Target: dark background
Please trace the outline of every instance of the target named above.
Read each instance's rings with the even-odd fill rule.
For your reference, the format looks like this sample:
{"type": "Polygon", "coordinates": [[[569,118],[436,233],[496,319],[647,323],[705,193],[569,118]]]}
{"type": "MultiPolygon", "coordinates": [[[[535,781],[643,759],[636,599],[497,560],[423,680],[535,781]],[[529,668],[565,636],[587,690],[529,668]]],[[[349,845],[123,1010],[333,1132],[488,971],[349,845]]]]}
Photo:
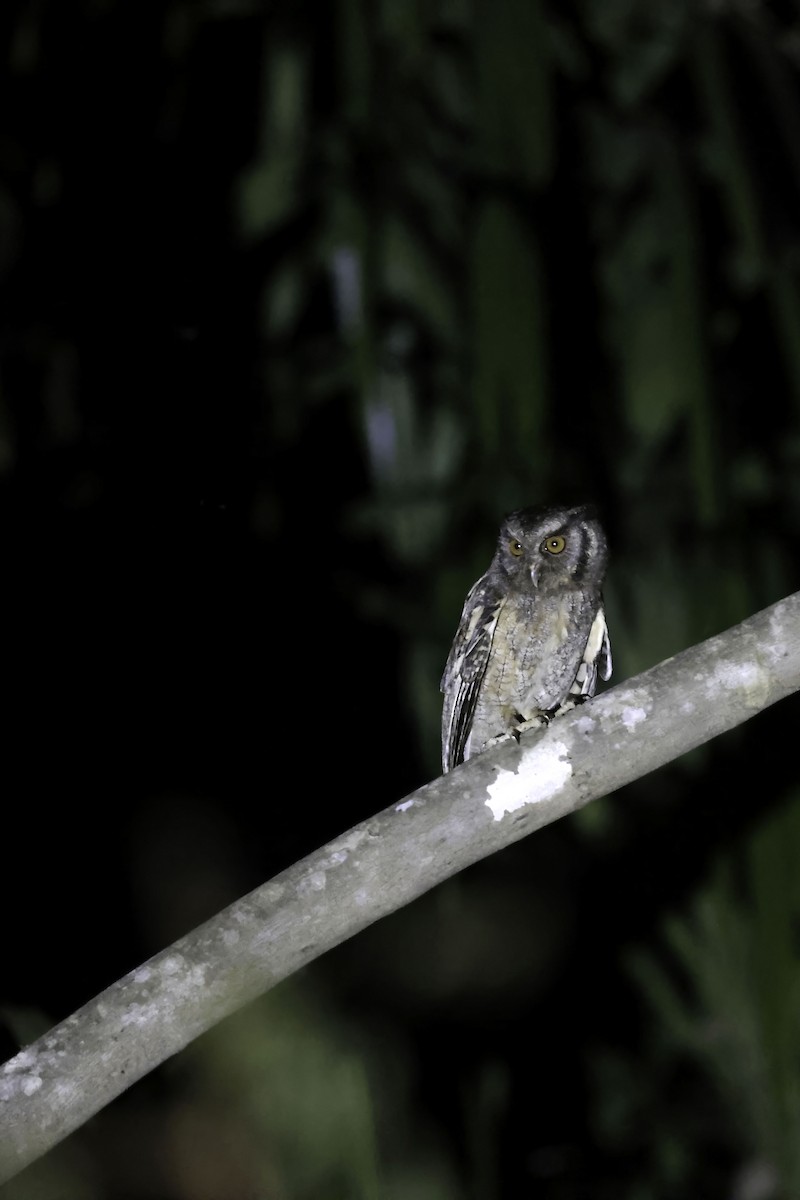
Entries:
{"type": "MultiPolygon", "coordinates": [[[[272,3],[16,0],[0,10],[0,531],[4,649],[1,1008],[8,1055],[228,902],[438,773],[439,677],[467,589],[488,563],[501,514],[529,503],[594,499],[613,547],[606,593],[617,683],[798,588],[800,413],[800,20],[795,6],[670,0],[272,3]]],[[[800,1005],[796,700],[790,700],[681,761],[476,866],[334,952],[161,1067],[6,1189],[13,1200],[251,1200],[612,1200],[795,1200],[800,1193],[800,1005]]]]}

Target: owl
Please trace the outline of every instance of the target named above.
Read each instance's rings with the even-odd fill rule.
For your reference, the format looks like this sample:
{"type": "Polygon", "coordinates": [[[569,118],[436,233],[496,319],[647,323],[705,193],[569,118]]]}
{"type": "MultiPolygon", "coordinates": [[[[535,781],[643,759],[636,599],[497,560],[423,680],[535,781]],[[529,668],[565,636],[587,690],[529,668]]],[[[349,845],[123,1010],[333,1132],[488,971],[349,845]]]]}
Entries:
{"type": "Polygon", "coordinates": [[[591,506],[531,508],[513,512],[502,522],[495,554],[487,571],[469,590],[440,685],[444,696],[442,724],[442,760],[445,773],[487,747],[492,741],[546,721],[558,711],[595,695],[598,673],[605,681],[611,676],[612,660],[601,591],[608,555],[605,535],[591,506]]]}

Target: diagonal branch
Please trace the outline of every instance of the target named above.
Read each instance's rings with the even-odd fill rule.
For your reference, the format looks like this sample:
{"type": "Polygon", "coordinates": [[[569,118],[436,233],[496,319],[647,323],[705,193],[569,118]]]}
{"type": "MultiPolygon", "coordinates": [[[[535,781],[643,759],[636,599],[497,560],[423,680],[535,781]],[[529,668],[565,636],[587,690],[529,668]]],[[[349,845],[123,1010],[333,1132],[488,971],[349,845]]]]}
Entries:
{"type": "Polygon", "coordinates": [[[495,747],[359,825],[235,903],[112,986],[0,1068],[0,1183],[36,1159],[136,1081],[221,1019],[366,926],[406,904],[471,863],[684,754],[800,688],[800,592],[731,629],[664,662],[553,722],[549,727],[495,747]]]}

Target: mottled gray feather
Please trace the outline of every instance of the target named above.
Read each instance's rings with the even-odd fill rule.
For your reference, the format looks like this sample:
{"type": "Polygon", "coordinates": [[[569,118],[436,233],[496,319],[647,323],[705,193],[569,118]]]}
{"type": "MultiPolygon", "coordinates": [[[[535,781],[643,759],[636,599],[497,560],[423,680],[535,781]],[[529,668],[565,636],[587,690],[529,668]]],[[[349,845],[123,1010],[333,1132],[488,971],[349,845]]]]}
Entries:
{"type": "Polygon", "coordinates": [[[488,571],[471,588],[465,601],[457,633],[450,651],[439,688],[445,695],[444,705],[442,749],[446,772],[462,760],[479,691],[490,655],[493,635],[504,599],[495,580],[488,571]]]}

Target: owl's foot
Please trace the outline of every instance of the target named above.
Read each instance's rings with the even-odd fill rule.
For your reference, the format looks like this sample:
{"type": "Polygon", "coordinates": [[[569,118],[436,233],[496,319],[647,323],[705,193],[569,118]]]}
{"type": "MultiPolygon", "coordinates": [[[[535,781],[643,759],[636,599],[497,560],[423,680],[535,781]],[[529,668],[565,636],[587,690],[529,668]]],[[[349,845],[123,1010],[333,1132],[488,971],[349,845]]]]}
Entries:
{"type": "Polygon", "coordinates": [[[485,750],[507,741],[511,739],[513,735],[513,731],[508,731],[494,736],[485,743],[483,750],[485,750]]]}
{"type": "Polygon", "coordinates": [[[549,723],[553,714],[543,711],[527,719],[520,717],[519,722],[511,729],[511,734],[518,742],[521,734],[531,729],[546,727],[549,723]]]}
{"type": "Polygon", "coordinates": [[[513,739],[518,742],[522,733],[535,728],[542,728],[547,726],[553,714],[542,711],[530,718],[526,719],[520,713],[515,713],[515,723],[510,729],[490,739],[486,744],[485,749],[513,739]]]}

